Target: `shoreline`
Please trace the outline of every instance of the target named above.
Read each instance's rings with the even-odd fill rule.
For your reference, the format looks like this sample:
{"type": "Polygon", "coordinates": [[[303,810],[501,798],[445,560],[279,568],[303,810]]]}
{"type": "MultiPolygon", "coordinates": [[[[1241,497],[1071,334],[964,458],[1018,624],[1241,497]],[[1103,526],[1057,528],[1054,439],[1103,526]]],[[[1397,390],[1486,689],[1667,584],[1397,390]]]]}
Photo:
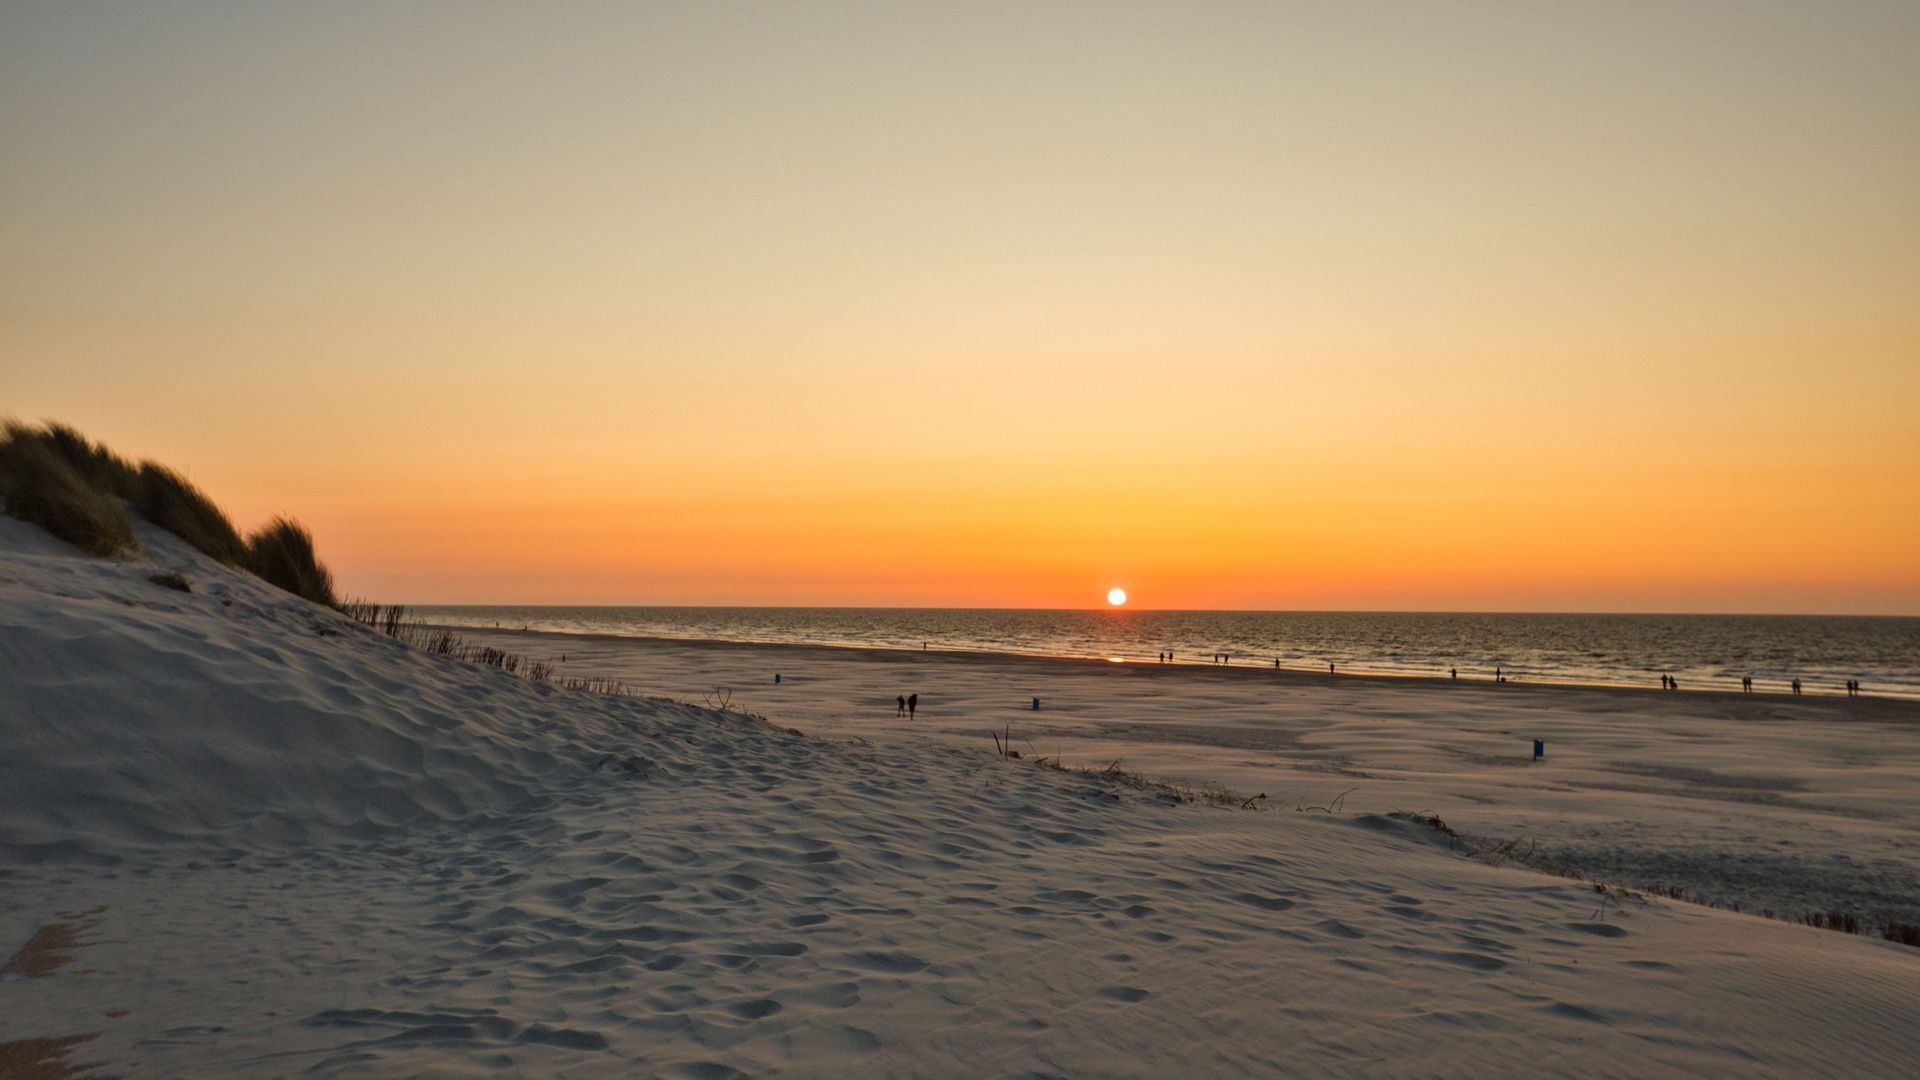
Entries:
{"type": "Polygon", "coordinates": [[[1063,656],[949,648],[919,650],[881,646],[688,638],[485,626],[437,622],[429,625],[468,635],[495,635],[537,640],[565,639],[599,643],[682,647],[703,650],[739,649],[889,661],[985,663],[1020,665],[1071,665],[1082,671],[1156,672],[1143,677],[1190,677],[1232,679],[1269,679],[1284,685],[1328,688],[1362,686],[1495,691],[1502,693],[1579,693],[1630,696],[1633,700],[1696,701],[1707,703],[1753,702],[1770,704],[1837,705],[1875,713],[1858,719],[1920,721],[1920,698],[1864,691],[1857,695],[1814,691],[1802,693],[1757,690],[1750,692],[1709,687],[1674,690],[1620,683],[1592,683],[1408,674],[1359,671],[1322,672],[1303,668],[1222,665],[1125,659],[1119,662],[1097,657],[1063,656]]]}

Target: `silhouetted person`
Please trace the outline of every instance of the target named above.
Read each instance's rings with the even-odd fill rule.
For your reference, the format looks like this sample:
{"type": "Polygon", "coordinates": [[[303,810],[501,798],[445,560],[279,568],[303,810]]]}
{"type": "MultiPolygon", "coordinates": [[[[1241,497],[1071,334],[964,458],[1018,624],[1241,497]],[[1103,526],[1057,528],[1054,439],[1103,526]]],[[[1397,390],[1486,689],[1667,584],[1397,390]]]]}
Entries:
{"type": "Polygon", "coordinates": [[[1457,668],[1450,668],[1450,677],[1457,680],[1458,675],[1457,668]]]}
{"type": "Polygon", "coordinates": [[[1329,673],[1334,675],[1335,671],[1335,667],[1334,663],[1330,662],[1329,665],[1329,673]]]}
{"type": "Polygon", "coordinates": [[[907,709],[909,720],[913,719],[917,708],[917,693],[907,696],[907,709]]]}
{"type": "Polygon", "coordinates": [[[1796,678],[1791,681],[1791,688],[1794,695],[1801,695],[1801,680],[1796,678]]]}
{"type": "Polygon", "coordinates": [[[907,712],[907,702],[905,696],[896,696],[897,705],[896,716],[905,716],[907,712]]]}

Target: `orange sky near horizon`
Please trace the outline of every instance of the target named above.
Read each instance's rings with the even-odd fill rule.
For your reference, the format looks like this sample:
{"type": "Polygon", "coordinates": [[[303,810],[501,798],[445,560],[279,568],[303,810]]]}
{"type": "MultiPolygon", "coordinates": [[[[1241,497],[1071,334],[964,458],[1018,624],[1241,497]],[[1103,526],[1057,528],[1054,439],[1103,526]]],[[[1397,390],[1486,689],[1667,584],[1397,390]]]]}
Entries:
{"type": "Polygon", "coordinates": [[[1342,12],[1274,5],[960,5],[934,13],[852,2],[805,11],[707,5],[281,10],[22,5],[0,14],[0,208],[0,413],[70,423],[121,452],[178,467],[247,524],[288,511],[312,527],[345,592],[389,602],[1094,607],[1117,585],[1143,608],[1843,612],[1920,615],[1920,150],[1920,13],[1898,4],[1580,7],[1359,5],[1342,12]]]}

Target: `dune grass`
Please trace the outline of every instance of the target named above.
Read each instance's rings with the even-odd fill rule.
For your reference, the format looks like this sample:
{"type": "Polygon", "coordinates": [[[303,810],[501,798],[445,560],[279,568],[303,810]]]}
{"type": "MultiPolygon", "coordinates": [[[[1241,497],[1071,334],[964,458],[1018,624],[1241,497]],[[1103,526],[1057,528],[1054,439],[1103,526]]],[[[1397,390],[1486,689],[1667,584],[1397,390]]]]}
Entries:
{"type": "Polygon", "coordinates": [[[498,668],[511,674],[523,674],[530,682],[550,684],[563,689],[629,697],[647,696],[621,681],[606,677],[558,677],[558,667],[550,662],[538,661],[494,647],[478,644],[460,636],[450,629],[410,617],[405,605],[383,605],[362,599],[347,599],[338,605],[339,610],[361,624],[422,651],[498,668]]]}
{"type": "Polygon", "coordinates": [[[95,555],[108,556],[137,550],[128,509],[222,563],[251,572],[274,585],[318,604],[339,608],[330,571],[318,560],[310,533],[291,518],[277,517],[244,539],[217,504],[178,473],[150,460],[132,463],[66,425],[49,423],[36,427],[8,419],[0,433],[0,492],[7,514],[34,523],[59,538],[95,555]]]}
{"type": "Polygon", "coordinates": [[[9,421],[0,444],[0,492],[7,514],[37,525],[58,538],[94,555],[110,556],[137,548],[131,525],[122,507],[108,494],[98,489],[50,440],[21,436],[24,429],[9,421]]]}
{"type": "Polygon", "coordinates": [[[227,565],[260,572],[250,561],[249,550],[223,511],[206,496],[178,474],[151,461],[142,462],[137,472],[133,492],[121,494],[149,522],[172,533],[204,553],[227,565]]]}
{"type": "Polygon", "coordinates": [[[317,604],[337,608],[339,604],[331,573],[317,558],[310,532],[288,517],[275,517],[271,522],[247,536],[244,550],[247,568],[267,582],[317,604]]]}

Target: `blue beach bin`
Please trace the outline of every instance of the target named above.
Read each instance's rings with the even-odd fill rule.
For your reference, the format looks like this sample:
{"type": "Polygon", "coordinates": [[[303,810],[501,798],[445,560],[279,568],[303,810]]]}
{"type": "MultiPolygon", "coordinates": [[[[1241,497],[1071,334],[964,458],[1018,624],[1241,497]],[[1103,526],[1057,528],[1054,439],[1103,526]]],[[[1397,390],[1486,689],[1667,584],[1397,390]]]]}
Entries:
{"type": "Polygon", "coordinates": [[[1533,760],[1541,760],[1544,756],[1544,740],[1535,739],[1533,742],[1533,760]]]}
{"type": "Polygon", "coordinates": [[[1040,699],[1037,697],[1033,697],[1031,707],[1032,711],[1039,711],[1040,707],[1040,699]]]}

